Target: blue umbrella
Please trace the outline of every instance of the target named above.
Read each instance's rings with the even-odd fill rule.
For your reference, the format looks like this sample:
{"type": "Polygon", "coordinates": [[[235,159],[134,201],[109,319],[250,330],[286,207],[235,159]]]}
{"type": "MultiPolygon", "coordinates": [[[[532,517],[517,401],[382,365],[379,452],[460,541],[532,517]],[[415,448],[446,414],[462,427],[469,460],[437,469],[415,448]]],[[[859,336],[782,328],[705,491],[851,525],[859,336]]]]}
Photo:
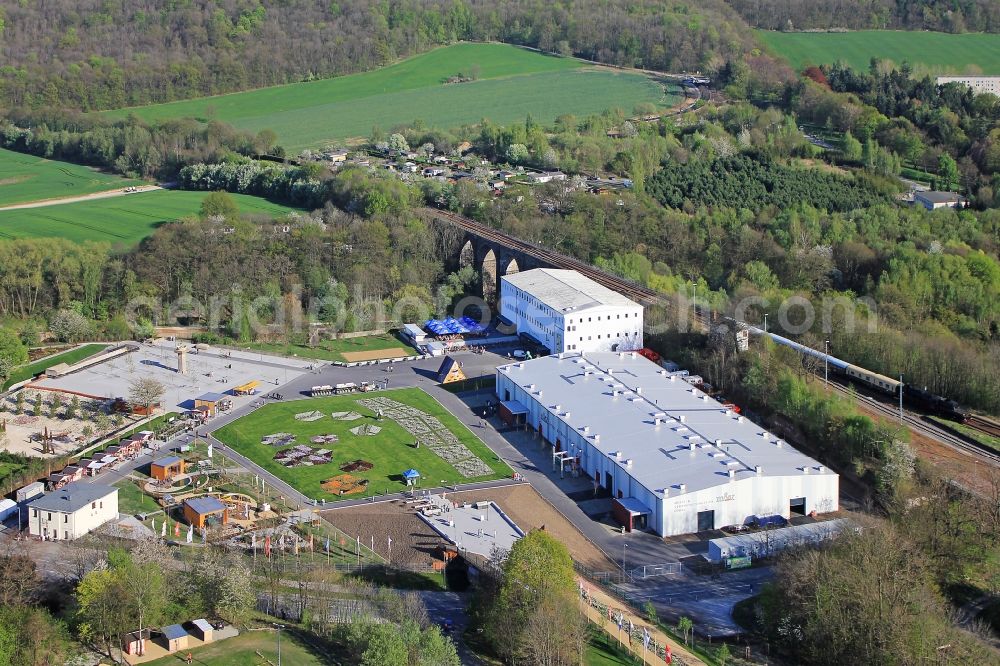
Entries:
{"type": "Polygon", "coordinates": [[[422,475],[416,470],[411,468],[402,473],[404,480],[410,480],[418,478],[422,475]]]}

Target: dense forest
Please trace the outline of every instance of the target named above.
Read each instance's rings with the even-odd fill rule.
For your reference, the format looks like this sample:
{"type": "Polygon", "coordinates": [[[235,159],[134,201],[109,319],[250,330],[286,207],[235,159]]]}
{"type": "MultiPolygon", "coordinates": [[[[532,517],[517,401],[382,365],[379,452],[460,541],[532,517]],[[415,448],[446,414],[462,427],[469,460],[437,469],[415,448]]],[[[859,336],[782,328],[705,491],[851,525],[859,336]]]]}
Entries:
{"type": "Polygon", "coordinates": [[[832,0],[814,1],[792,0],[726,0],[751,26],[776,30],[802,30],[835,28],[858,29],[899,29],[953,32],[1000,32],[1000,5],[994,0],[832,0]]]}
{"type": "Polygon", "coordinates": [[[772,206],[788,208],[806,200],[819,208],[834,212],[843,212],[888,202],[889,198],[867,183],[849,176],[834,174],[817,169],[792,168],[746,155],[734,155],[707,161],[699,161],[686,164],[676,163],[667,164],[651,178],[647,186],[649,193],[669,208],[683,208],[698,205],[719,206],[757,210],[772,206]]]}
{"type": "Polygon", "coordinates": [[[680,0],[568,0],[559,4],[535,0],[499,3],[482,0],[403,0],[389,3],[372,0],[316,3],[309,0],[214,0],[207,2],[152,0],[81,0],[77,2],[0,0],[0,100],[11,106],[75,108],[86,111],[148,104],[325,77],[373,69],[438,45],[460,40],[501,41],[622,65],[633,65],[666,71],[713,70],[722,60],[753,48],[738,16],[721,0],[707,0],[694,4],[680,0]]]}

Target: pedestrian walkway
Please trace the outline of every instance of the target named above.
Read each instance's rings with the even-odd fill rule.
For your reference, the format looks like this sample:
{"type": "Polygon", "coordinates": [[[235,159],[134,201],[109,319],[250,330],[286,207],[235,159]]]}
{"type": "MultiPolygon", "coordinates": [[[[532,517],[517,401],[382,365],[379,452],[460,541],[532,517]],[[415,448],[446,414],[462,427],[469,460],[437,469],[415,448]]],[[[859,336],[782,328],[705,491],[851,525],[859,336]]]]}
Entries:
{"type": "Polygon", "coordinates": [[[582,578],[577,580],[580,586],[582,608],[588,619],[603,630],[623,647],[647,664],[671,664],[685,666],[705,666],[705,662],[685,647],[666,635],[663,631],[649,623],[648,619],[641,617],[631,609],[582,578]]]}

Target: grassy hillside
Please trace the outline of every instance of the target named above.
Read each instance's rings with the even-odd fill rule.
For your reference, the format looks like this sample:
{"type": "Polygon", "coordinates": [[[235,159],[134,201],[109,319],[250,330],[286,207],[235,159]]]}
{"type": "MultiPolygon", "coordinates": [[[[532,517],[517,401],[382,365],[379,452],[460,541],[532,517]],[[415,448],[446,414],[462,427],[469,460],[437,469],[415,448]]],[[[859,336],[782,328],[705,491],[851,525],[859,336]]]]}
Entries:
{"type": "MultiPolygon", "coordinates": [[[[113,244],[134,245],[149,234],[160,224],[197,213],[206,192],[196,192],[159,190],[91,201],[17,210],[0,211],[0,239],[28,237],[59,237],[78,242],[89,240],[109,242],[113,244]]],[[[294,209],[251,196],[233,195],[243,214],[280,215],[294,209]]]]}
{"type": "Polygon", "coordinates": [[[88,167],[62,162],[49,160],[31,155],[0,149],[0,206],[55,198],[82,195],[122,188],[139,182],[100,172],[88,167]]]}
{"type": "Polygon", "coordinates": [[[505,44],[460,44],[438,49],[376,71],[324,80],[273,87],[246,92],[116,111],[111,114],[121,116],[131,113],[148,120],[182,116],[218,119],[252,131],[269,128],[278,133],[279,142],[292,151],[334,140],[368,136],[374,124],[384,129],[418,119],[430,126],[449,127],[476,122],[485,117],[504,123],[523,119],[529,113],[545,123],[564,113],[587,114],[618,106],[629,112],[638,102],[673,103],[673,96],[665,95],[663,87],[644,76],[586,67],[576,60],[546,56],[505,44]],[[476,70],[476,81],[458,84],[444,83],[451,76],[476,70]]]}
{"type": "Polygon", "coordinates": [[[877,31],[861,31],[841,33],[790,33],[766,31],[755,31],[757,37],[773,52],[789,61],[796,69],[808,64],[829,64],[841,59],[857,69],[867,69],[872,57],[889,59],[900,65],[905,61],[928,71],[942,74],[973,72],[987,74],[1000,74],[1000,34],[950,34],[933,32],[877,31]]]}

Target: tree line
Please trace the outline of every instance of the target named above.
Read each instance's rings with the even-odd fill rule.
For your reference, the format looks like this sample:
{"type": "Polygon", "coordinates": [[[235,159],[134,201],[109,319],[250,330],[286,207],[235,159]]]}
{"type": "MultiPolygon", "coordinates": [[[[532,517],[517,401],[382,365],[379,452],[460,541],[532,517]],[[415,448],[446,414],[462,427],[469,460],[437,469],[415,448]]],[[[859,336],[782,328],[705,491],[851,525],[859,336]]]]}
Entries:
{"type": "Polygon", "coordinates": [[[674,71],[710,69],[718,56],[730,56],[752,47],[741,20],[722,0],[706,0],[695,5],[679,0],[651,3],[640,0],[576,0],[555,4],[537,0],[514,2],[411,0],[389,3],[372,0],[318,3],[302,0],[252,2],[222,0],[200,3],[163,3],[156,0],[110,3],[99,0],[83,0],[74,4],[5,2],[0,11],[4,65],[0,72],[0,96],[10,107],[67,108],[89,111],[172,101],[371,70],[436,46],[462,40],[507,42],[614,64],[674,71]]]}
{"type": "Polygon", "coordinates": [[[796,0],[726,0],[751,26],[774,30],[807,30],[836,28],[857,30],[866,29],[923,30],[958,33],[967,32],[1000,32],[1000,7],[991,0],[953,0],[947,3],[936,0],[825,0],[821,2],[803,2],[796,0]]]}

